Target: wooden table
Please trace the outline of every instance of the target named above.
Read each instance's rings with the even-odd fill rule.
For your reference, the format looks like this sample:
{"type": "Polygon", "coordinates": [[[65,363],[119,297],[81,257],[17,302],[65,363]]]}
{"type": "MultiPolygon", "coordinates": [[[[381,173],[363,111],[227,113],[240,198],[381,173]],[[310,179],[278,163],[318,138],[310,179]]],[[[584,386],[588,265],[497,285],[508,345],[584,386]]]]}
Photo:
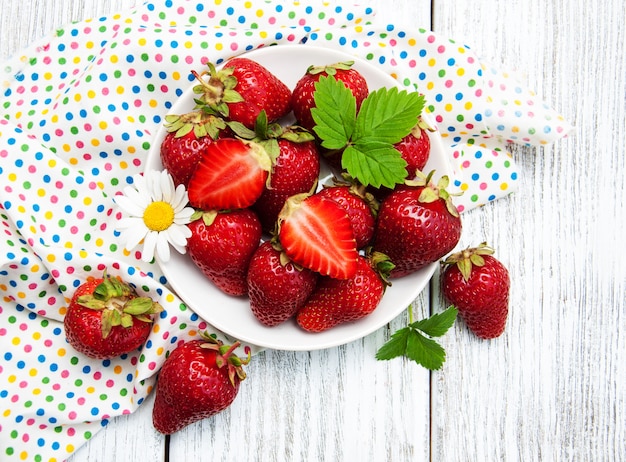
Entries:
{"type": "MultiPolygon", "coordinates": [[[[564,0],[478,0],[470,2],[412,0],[372,1],[388,22],[421,26],[466,43],[496,65],[520,71],[528,83],[577,127],[575,135],[539,150],[517,147],[512,151],[521,171],[520,189],[517,194],[465,214],[461,247],[488,240],[509,268],[513,279],[509,323],[505,334],[495,341],[479,341],[459,322],[442,340],[449,356],[443,370],[432,373],[404,360],[377,362],[373,356],[391,332],[407,323],[404,315],[365,338],[338,348],[309,352],[266,351],[255,357],[248,369],[249,378],[231,409],[167,438],[152,430],[150,398],[135,414],[115,419],[72,457],[71,461],[170,461],[193,460],[244,461],[320,460],[335,461],[565,461],[614,461],[626,458],[626,368],[625,364],[626,276],[623,241],[626,227],[625,190],[626,89],[625,6],[622,0],[579,2],[564,0]]],[[[134,4],[135,0],[0,0],[0,58],[4,59],[65,22],[111,13],[134,4]]],[[[417,316],[443,309],[435,279],[416,302],[417,316]]]]}

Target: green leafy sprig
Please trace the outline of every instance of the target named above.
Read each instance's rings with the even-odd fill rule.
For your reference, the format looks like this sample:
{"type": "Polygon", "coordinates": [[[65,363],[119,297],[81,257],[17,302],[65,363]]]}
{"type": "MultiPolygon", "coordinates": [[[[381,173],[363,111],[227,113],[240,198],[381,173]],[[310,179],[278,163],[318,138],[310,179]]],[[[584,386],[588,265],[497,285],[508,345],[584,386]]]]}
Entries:
{"type": "Polygon", "coordinates": [[[429,370],[439,370],[445,361],[446,355],[444,348],[431,337],[442,337],[455,322],[458,311],[453,305],[442,312],[434,314],[428,318],[414,322],[413,320],[412,307],[409,307],[409,322],[408,326],[397,331],[391,337],[376,353],[376,360],[387,360],[403,356],[418,363],[429,370]]]}
{"type": "Polygon", "coordinates": [[[316,125],[314,131],[321,141],[322,147],[331,151],[342,153],[342,168],[364,185],[377,187],[384,186],[392,189],[396,184],[403,183],[407,175],[406,162],[394,145],[411,132],[417,124],[425,103],[424,97],[418,93],[392,88],[381,88],[371,92],[363,102],[358,112],[355,97],[345,84],[331,76],[323,76],[316,82],[314,95],[315,105],[311,112],[316,125]]]}

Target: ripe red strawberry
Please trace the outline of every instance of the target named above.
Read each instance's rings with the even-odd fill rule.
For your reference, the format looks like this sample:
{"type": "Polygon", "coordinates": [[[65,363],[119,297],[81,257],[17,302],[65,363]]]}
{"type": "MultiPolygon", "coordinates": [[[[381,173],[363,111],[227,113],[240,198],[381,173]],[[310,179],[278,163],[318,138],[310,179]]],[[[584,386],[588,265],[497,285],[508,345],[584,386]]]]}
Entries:
{"type": "Polygon", "coordinates": [[[318,195],[300,194],[289,198],[279,215],[278,222],[278,238],[288,257],[296,263],[323,275],[341,279],[353,278],[357,268],[358,253],[351,223],[345,210],[334,201],[318,195]]]}
{"type": "Polygon", "coordinates": [[[234,138],[220,138],[206,147],[200,161],[190,179],[188,189],[189,201],[193,207],[204,210],[219,210],[245,208],[251,206],[262,194],[271,166],[271,160],[265,149],[258,144],[234,138]]]}
{"type": "Polygon", "coordinates": [[[441,275],[441,289],[445,298],[459,310],[459,314],[473,333],[481,338],[488,339],[499,337],[504,330],[509,309],[509,289],[511,284],[509,276],[509,272],[503,264],[493,256],[494,250],[484,243],[477,247],[469,248],[448,257],[444,262],[445,267],[441,275]]]}
{"type": "Polygon", "coordinates": [[[423,170],[430,156],[430,139],[427,132],[432,130],[424,120],[420,117],[418,124],[414,127],[412,131],[399,142],[393,146],[400,152],[402,157],[407,163],[406,169],[408,174],[407,178],[412,179],[415,177],[415,172],[423,170]]]}
{"type": "Polygon", "coordinates": [[[460,216],[452,203],[451,198],[445,189],[448,183],[448,178],[444,176],[436,186],[430,182],[432,173],[417,186],[399,185],[382,202],[379,211],[373,244],[374,249],[388,255],[395,266],[390,277],[401,277],[418,270],[430,263],[437,261],[451,251],[459,241],[462,228],[460,216]]]}
{"type": "Polygon", "coordinates": [[[190,178],[202,156],[205,148],[221,135],[226,129],[226,123],[222,118],[198,111],[194,111],[186,114],[166,116],[166,125],[167,133],[160,147],[160,156],[163,167],[170,173],[176,185],[182,184],[187,187],[190,178]]]}
{"type": "Polygon", "coordinates": [[[74,349],[90,357],[98,359],[110,359],[132,351],[143,345],[151,330],[153,321],[152,315],[163,310],[161,305],[147,297],[139,297],[132,287],[120,280],[105,273],[103,277],[90,279],[79,286],[71,298],[64,320],[65,333],[68,341],[74,349]]]}
{"type": "Polygon", "coordinates": [[[208,106],[214,111],[230,119],[241,123],[252,130],[260,112],[265,109],[269,122],[275,121],[289,113],[291,109],[291,90],[270,71],[259,63],[250,59],[241,57],[235,57],[226,62],[219,72],[212,64],[208,63],[209,71],[195,76],[202,82],[193,90],[200,95],[197,101],[208,106]],[[201,79],[204,75],[208,75],[208,80],[201,79]]]}
{"type": "Polygon", "coordinates": [[[337,80],[343,82],[347,88],[351,90],[356,99],[357,107],[357,112],[363,100],[368,96],[369,92],[366,80],[358,71],[352,68],[354,62],[350,61],[324,66],[312,66],[308,68],[305,74],[297,83],[292,93],[291,100],[291,105],[298,124],[310,130],[312,130],[315,123],[311,115],[311,110],[315,105],[314,97],[315,89],[315,83],[323,76],[332,76],[337,80]]]}
{"type": "MultiPolygon", "coordinates": [[[[289,127],[284,129],[273,139],[277,146],[276,152],[271,154],[274,160],[269,183],[265,187],[261,195],[253,206],[261,221],[263,228],[267,233],[273,231],[279,214],[287,199],[291,196],[312,191],[316,188],[320,171],[320,160],[316,144],[313,140],[313,136],[308,133],[298,132],[295,127],[289,127]]],[[[267,148],[266,144],[262,144],[267,148]]]]}
{"type": "Polygon", "coordinates": [[[249,209],[240,209],[231,211],[203,213],[201,218],[193,220],[188,226],[193,233],[187,242],[187,250],[191,259],[207,278],[211,280],[219,289],[228,294],[238,296],[247,294],[246,276],[250,259],[260,243],[262,232],[261,225],[256,214],[249,209]]]}
{"type": "Polygon", "coordinates": [[[318,277],[317,273],[294,264],[282,254],[282,249],[270,241],[266,241],[257,249],[250,262],[247,276],[248,292],[252,312],[261,323],[267,326],[275,326],[292,317],[304,304],[315,287],[318,277]]]}
{"type": "Polygon", "coordinates": [[[341,280],[327,277],[320,277],[317,286],[304,306],[298,313],[296,317],[297,323],[305,330],[311,332],[321,332],[343,323],[356,321],[370,314],[379,305],[388,284],[386,278],[392,266],[386,255],[375,253],[367,257],[359,255],[357,263],[357,271],[353,277],[341,280]]]}
{"type": "Polygon", "coordinates": [[[373,237],[376,217],[379,205],[372,195],[365,192],[365,188],[356,184],[350,185],[336,185],[323,188],[316,194],[336,201],[346,212],[350,220],[358,249],[362,249],[368,245],[373,237]]]}
{"type": "Polygon", "coordinates": [[[240,345],[238,341],[229,346],[203,333],[203,338],[188,341],[177,346],[165,360],[158,377],[152,416],[154,428],[162,434],[172,434],[193,423],[221,412],[231,405],[239,392],[240,383],[246,376],[242,366],[250,362],[250,354],[243,360],[233,353],[240,345]]]}

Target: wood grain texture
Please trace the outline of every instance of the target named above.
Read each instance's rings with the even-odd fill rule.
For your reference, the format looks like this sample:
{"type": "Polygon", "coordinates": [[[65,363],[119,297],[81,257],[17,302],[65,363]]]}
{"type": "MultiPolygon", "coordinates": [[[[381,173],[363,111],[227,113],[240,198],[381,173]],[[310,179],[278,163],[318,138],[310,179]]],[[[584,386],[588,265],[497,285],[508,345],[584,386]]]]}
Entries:
{"type": "MultiPolygon", "coordinates": [[[[376,362],[373,354],[392,332],[406,324],[406,314],[363,339],[341,347],[313,352],[267,351],[255,357],[248,369],[249,377],[232,407],[214,418],[193,425],[168,440],[151,429],[151,398],[135,414],[115,419],[69,460],[108,462],[124,460],[176,461],[198,459],[260,461],[324,460],[345,461],[607,461],[626,460],[626,368],[625,364],[626,272],[621,256],[626,225],[626,148],[626,63],[624,21],[626,10],[623,0],[585,1],[552,0],[517,2],[501,0],[452,1],[372,0],[382,21],[409,26],[430,27],[440,34],[458,39],[498,66],[511,69],[577,126],[574,134],[552,146],[538,149],[515,147],[512,152],[521,170],[520,190],[512,196],[463,215],[464,231],[460,247],[489,240],[513,277],[509,323],[505,334],[495,341],[478,341],[460,321],[442,340],[449,356],[443,370],[432,374],[403,360],[376,362]]],[[[4,59],[67,22],[119,11],[132,5],[134,0],[0,0],[0,59],[4,59]]],[[[418,317],[444,309],[435,277],[430,288],[417,299],[415,309],[418,317]]]]}
{"type": "Polygon", "coordinates": [[[483,343],[469,336],[460,325],[459,339],[448,338],[450,358],[446,369],[435,377],[433,392],[433,461],[623,460],[626,454],[624,442],[624,365],[616,353],[626,351],[623,331],[625,307],[625,272],[614,255],[624,237],[625,215],[624,159],[625,101],[624,5],[622,1],[594,2],[598,10],[589,15],[585,2],[552,1],[478,2],[479,8],[467,8],[459,2],[435,2],[434,29],[445,34],[456,34],[492,61],[513,68],[548,101],[577,126],[574,134],[553,146],[537,150],[520,148],[513,151],[522,173],[520,191],[508,199],[468,214],[464,240],[489,239],[512,271],[513,283],[509,326],[503,338],[483,343]]]}

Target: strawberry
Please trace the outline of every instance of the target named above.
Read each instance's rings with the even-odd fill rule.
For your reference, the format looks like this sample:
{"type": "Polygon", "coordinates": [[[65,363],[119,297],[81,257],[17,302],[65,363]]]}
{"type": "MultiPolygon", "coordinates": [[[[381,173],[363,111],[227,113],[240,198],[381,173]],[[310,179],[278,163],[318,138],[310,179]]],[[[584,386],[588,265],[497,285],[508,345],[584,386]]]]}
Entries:
{"type": "Polygon", "coordinates": [[[202,157],[190,179],[188,189],[189,201],[192,206],[204,210],[219,210],[243,208],[251,206],[262,194],[271,166],[271,159],[263,147],[258,144],[234,138],[221,138],[212,143],[205,148],[202,157]]]}
{"type": "Polygon", "coordinates": [[[206,105],[213,111],[226,117],[231,120],[239,122],[252,130],[259,114],[262,110],[266,111],[268,120],[275,121],[289,113],[291,109],[291,91],[285,84],[266,68],[259,63],[250,59],[241,57],[235,57],[226,62],[219,72],[213,64],[208,64],[209,70],[201,74],[193,73],[200,82],[193,90],[201,96],[197,100],[200,105],[206,105]],[[208,75],[208,80],[202,79],[204,75],[208,75]]]}
{"type": "Polygon", "coordinates": [[[317,286],[306,303],[297,314],[296,319],[299,326],[308,332],[321,332],[343,323],[356,321],[372,313],[381,301],[388,284],[386,279],[393,265],[385,255],[378,253],[373,253],[368,257],[360,255],[357,260],[357,272],[350,278],[341,280],[327,277],[320,277],[317,286]]]}
{"type": "Polygon", "coordinates": [[[247,275],[248,293],[252,312],[261,323],[267,326],[275,326],[292,317],[304,304],[315,287],[318,276],[315,272],[295,265],[282,253],[282,249],[270,241],[266,241],[257,249],[250,262],[247,275]]]}
{"type": "Polygon", "coordinates": [[[399,185],[382,202],[379,211],[373,244],[373,248],[389,256],[395,267],[390,277],[401,277],[418,270],[430,263],[438,260],[452,250],[459,241],[462,228],[460,216],[453,204],[450,196],[445,189],[448,183],[448,178],[444,176],[436,186],[429,181],[434,173],[410,185],[399,185]]]}
{"type": "Polygon", "coordinates": [[[406,169],[408,173],[407,178],[412,179],[415,177],[415,172],[423,170],[429,158],[430,152],[430,139],[427,132],[433,130],[420,116],[419,121],[409,134],[405,136],[402,140],[393,146],[400,152],[402,157],[407,163],[406,169]]]}
{"type": "Polygon", "coordinates": [[[166,125],[167,132],[160,146],[160,156],[163,167],[172,175],[175,185],[183,184],[186,188],[190,178],[202,156],[204,149],[222,134],[226,129],[226,123],[222,118],[198,111],[195,111],[180,115],[166,115],[166,125]]]}
{"type": "Polygon", "coordinates": [[[320,170],[320,160],[314,136],[309,132],[301,127],[291,126],[284,127],[277,123],[268,123],[266,114],[263,110],[256,121],[254,130],[250,130],[238,123],[228,124],[239,137],[256,142],[263,146],[272,160],[272,167],[269,181],[258,199],[253,206],[261,221],[264,231],[273,232],[279,213],[288,197],[300,193],[311,192],[316,188],[320,170]]]}
{"type": "Polygon", "coordinates": [[[90,357],[98,359],[110,359],[132,351],[142,346],[151,331],[153,320],[151,315],[163,311],[161,305],[147,297],[139,297],[131,286],[117,278],[109,276],[105,273],[103,277],[90,279],[79,286],[75,291],[68,306],[64,321],[65,334],[70,345],[76,350],[90,357]]]}
{"type": "Polygon", "coordinates": [[[507,319],[510,283],[509,273],[505,266],[493,256],[494,250],[484,243],[477,247],[467,249],[449,256],[444,262],[444,269],[441,276],[441,286],[444,297],[458,309],[459,314],[471,331],[479,337],[485,339],[491,339],[500,336],[504,331],[507,319]]]}
{"type": "Polygon", "coordinates": [[[314,191],[317,185],[320,169],[320,160],[315,141],[297,142],[282,138],[278,140],[279,154],[271,172],[270,181],[253,207],[259,216],[264,230],[269,232],[274,229],[278,216],[287,199],[296,194],[314,191]]]}
{"type": "Polygon", "coordinates": [[[315,85],[318,80],[323,76],[332,76],[337,80],[343,82],[346,87],[351,91],[356,99],[356,107],[358,111],[364,99],[368,96],[369,92],[366,80],[358,71],[352,68],[354,62],[348,61],[325,66],[310,66],[305,73],[296,84],[291,96],[291,105],[298,124],[310,130],[314,127],[315,123],[311,114],[311,109],[315,107],[314,94],[316,90],[315,85]]]}
{"type": "Polygon", "coordinates": [[[323,275],[341,279],[345,279],[353,277],[356,271],[358,253],[351,223],[347,214],[343,208],[334,201],[318,195],[310,195],[305,193],[290,197],[281,211],[278,220],[278,239],[288,257],[296,263],[323,275]]]}
{"type": "Polygon", "coordinates": [[[260,221],[254,212],[249,209],[241,209],[230,211],[201,213],[201,218],[194,219],[188,226],[192,234],[187,243],[187,250],[190,257],[195,264],[219,289],[228,294],[238,296],[247,294],[246,276],[250,259],[260,243],[262,232],[260,221]]]}
{"type": "Polygon", "coordinates": [[[373,237],[378,204],[374,198],[369,194],[365,192],[365,188],[355,183],[350,185],[343,185],[339,184],[332,186],[325,187],[316,194],[330,199],[338,203],[346,212],[350,220],[358,249],[362,249],[368,245],[373,237]]]}
{"type": "Polygon", "coordinates": [[[244,360],[233,353],[240,345],[238,341],[231,345],[226,345],[204,333],[201,339],[190,340],[178,345],[166,359],[159,373],[152,414],[153,426],[159,432],[166,435],[174,433],[193,423],[221,412],[230,406],[238,394],[241,381],[247,378],[242,366],[250,362],[250,352],[244,360]]]}

